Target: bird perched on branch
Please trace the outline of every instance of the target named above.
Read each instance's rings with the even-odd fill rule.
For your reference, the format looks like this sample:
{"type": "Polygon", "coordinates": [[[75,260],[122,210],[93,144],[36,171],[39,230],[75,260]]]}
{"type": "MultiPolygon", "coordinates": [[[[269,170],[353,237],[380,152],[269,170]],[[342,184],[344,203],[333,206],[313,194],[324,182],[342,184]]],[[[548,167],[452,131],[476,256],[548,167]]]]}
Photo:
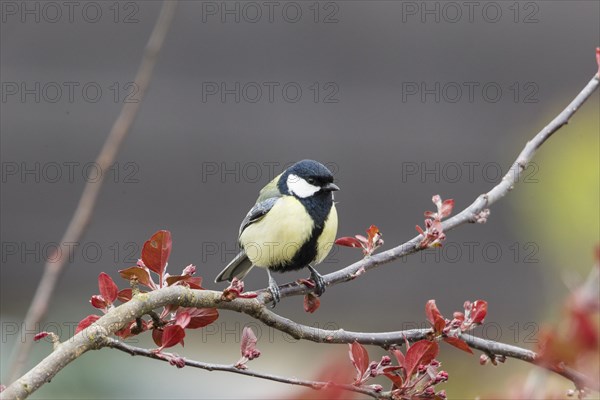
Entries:
{"type": "Polygon", "coordinates": [[[332,193],[340,188],[333,183],[333,174],[322,164],[312,160],[302,160],[289,167],[262,189],[256,203],[248,213],[242,222],[239,231],[239,243],[242,250],[225,268],[216,278],[214,282],[230,281],[234,278],[243,279],[254,266],[266,268],[269,279],[269,289],[273,296],[273,307],[280,299],[280,290],[271,272],[284,272],[308,268],[315,283],[315,293],[320,296],[325,290],[323,278],[313,267],[319,263],[328,255],[334,242],[337,231],[338,219],[332,193]]]}

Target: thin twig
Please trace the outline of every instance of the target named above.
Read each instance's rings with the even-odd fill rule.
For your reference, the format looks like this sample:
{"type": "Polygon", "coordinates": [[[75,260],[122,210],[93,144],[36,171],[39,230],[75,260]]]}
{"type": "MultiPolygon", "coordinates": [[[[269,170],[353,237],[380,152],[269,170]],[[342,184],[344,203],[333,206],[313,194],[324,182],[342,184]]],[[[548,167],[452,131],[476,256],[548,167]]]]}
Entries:
{"type": "MultiPolygon", "coordinates": [[[[324,382],[305,380],[295,378],[291,378],[255,371],[248,369],[240,369],[232,365],[216,364],[197,361],[181,358],[185,365],[210,371],[222,371],[278,382],[293,385],[308,387],[312,389],[319,390],[335,387],[348,391],[364,394],[377,399],[383,398],[382,393],[378,393],[373,390],[349,384],[341,384],[333,382],[324,382]]],[[[105,347],[113,348],[127,353],[133,356],[142,356],[162,361],[169,362],[169,354],[165,358],[165,353],[159,354],[153,351],[128,345],[118,340],[111,338],[106,338],[105,347]]]]}
{"type": "MultiPolygon", "coordinates": [[[[91,220],[100,191],[106,174],[100,174],[99,179],[87,182],[73,216],[54,256],[49,258],[45,265],[44,272],[25,318],[24,323],[24,329],[30,329],[42,322],[46,314],[57,283],[69,258],[70,245],[79,241],[85,232],[91,220]]],[[[108,170],[115,159],[118,152],[134,121],[148,88],[154,67],[176,9],[177,1],[164,1],[159,16],[146,46],[143,57],[135,78],[135,84],[139,92],[139,97],[136,102],[125,102],[96,160],[97,164],[102,171],[108,170]]],[[[32,341],[17,341],[13,354],[10,369],[9,380],[13,381],[19,377],[31,351],[32,341]]]]}
{"type": "Polygon", "coordinates": [[[556,366],[540,364],[538,361],[538,356],[535,352],[515,346],[489,340],[476,337],[463,333],[460,337],[472,348],[482,351],[488,355],[499,356],[504,356],[510,358],[518,359],[547,369],[569,380],[574,383],[576,387],[580,388],[587,387],[597,391],[600,390],[600,386],[598,382],[591,379],[585,375],[573,369],[566,366],[556,366]]]}

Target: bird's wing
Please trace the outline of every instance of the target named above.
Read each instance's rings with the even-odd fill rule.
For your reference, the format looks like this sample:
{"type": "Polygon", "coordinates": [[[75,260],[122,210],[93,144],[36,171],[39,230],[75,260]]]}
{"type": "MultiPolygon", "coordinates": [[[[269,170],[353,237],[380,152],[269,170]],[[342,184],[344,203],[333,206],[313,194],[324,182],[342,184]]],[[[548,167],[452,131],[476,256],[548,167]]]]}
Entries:
{"type": "Polygon", "coordinates": [[[272,209],[275,204],[282,196],[277,197],[272,197],[265,200],[257,203],[248,213],[242,222],[239,231],[239,236],[243,232],[245,228],[261,219],[272,209]]]}
{"type": "Polygon", "coordinates": [[[281,197],[281,194],[277,186],[279,180],[282,174],[279,174],[260,190],[259,196],[256,202],[257,204],[264,201],[274,197],[281,197]]]}

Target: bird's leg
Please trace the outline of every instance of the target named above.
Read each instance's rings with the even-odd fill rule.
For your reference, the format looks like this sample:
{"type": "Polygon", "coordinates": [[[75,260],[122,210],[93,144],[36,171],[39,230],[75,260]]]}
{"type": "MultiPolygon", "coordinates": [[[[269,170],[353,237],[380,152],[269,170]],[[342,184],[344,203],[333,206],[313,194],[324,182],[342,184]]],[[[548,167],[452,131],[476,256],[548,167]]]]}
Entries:
{"type": "Polygon", "coordinates": [[[271,308],[275,308],[276,304],[280,301],[281,296],[280,295],[280,291],[277,283],[270,273],[269,269],[267,269],[268,276],[269,282],[269,289],[272,295],[273,299],[273,303],[271,308]]]}
{"type": "Polygon", "coordinates": [[[311,279],[314,281],[315,285],[315,291],[314,291],[317,296],[321,296],[325,291],[326,287],[325,282],[322,276],[310,265],[307,266],[310,271],[311,275],[311,279]]]}

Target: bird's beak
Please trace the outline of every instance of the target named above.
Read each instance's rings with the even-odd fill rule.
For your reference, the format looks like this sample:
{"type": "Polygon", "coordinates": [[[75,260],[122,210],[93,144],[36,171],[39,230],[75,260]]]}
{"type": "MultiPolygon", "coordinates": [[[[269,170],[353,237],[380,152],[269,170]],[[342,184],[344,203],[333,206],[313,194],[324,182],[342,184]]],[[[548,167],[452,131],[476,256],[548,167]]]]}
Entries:
{"type": "Polygon", "coordinates": [[[322,186],[322,190],[326,192],[337,191],[341,189],[336,185],[333,183],[327,183],[326,185],[322,186]]]}

